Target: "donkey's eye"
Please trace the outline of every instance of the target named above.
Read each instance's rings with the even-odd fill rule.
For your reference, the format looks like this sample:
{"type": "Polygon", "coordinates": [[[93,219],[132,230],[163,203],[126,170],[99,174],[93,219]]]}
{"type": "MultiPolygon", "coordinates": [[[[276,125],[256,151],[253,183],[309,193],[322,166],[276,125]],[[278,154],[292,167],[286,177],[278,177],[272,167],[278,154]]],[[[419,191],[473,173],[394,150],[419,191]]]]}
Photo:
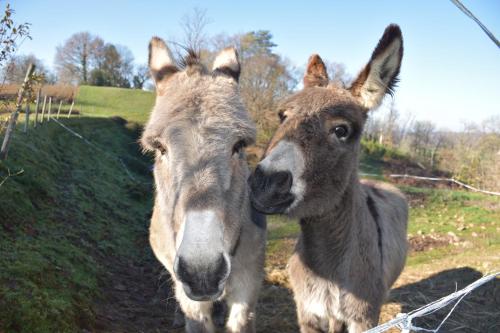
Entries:
{"type": "Polygon", "coordinates": [[[331,132],[338,138],[341,139],[345,139],[348,137],[349,133],[349,129],[347,125],[338,125],[334,127],[331,132]]]}
{"type": "Polygon", "coordinates": [[[278,114],[280,121],[280,123],[282,123],[286,120],[287,116],[285,115],[284,111],[280,111],[278,114]]]}
{"type": "Polygon", "coordinates": [[[239,140],[233,147],[232,154],[239,154],[244,147],[246,147],[247,144],[246,143],[244,140],[239,140]]]}

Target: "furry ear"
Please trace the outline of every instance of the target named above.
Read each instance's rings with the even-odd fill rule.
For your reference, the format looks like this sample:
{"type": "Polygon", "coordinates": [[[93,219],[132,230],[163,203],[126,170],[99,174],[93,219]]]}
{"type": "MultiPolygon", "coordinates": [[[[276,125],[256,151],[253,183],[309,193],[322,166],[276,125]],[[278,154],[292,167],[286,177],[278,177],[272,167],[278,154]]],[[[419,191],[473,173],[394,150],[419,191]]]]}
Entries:
{"type": "Polygon", "coordinates": [[[157,91],[161,91],[164,83],[174,74],[179,71],[178,67],[176,65],[173,57],[170,51],[165,42],[161,39],[157,37],[153,37],[150,42],[149,47],[149,68],[153,79],[157,88],[157,91]]]}
{"type": "Polygon", "coordinates": [[[304,87],[323,86],[327,86],[329,81],[327,72],[326,67],[320,56],[316,54],[314,54],[309,57],[306,73],[303,80],[304,87]]]}
{"type": "Polygon", "coordinates": [[[241,70],[240,65],[238,58],[238,54],[235,48],[230,47],[222,50],[216,57],[213,63],[212,70],[212,75],[215,76],[221,75],[231,77],[238,82],[241,70]]]}
{"type": "Polygon", "coordinates": [[[400,71],[401,62],[403,54],[403,40],[401,31],[398,25],[390,24],[385,30],[383,35],[379,41],[377,46],[373,52],[370,61],[360,73],[349,89],[354,96],[357,97],[361,104],[369,110],[378,107],[387,93],[393,95],[393,90],[398,81],[398,75],[400,71]]]}

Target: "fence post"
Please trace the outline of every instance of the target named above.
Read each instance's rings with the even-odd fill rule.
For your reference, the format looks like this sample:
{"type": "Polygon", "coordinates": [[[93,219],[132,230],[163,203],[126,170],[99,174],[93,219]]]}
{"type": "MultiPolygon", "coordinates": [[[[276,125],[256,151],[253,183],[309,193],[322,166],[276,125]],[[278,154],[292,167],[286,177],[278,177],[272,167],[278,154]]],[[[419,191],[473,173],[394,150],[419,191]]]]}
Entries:
{"type": "Polygon", "coordinates": [[[47,99],[47,97],[45,94],[42,108],[41,121],[42,124],[44,122],[45,110],[46,103],[47,99]]]}
{"type": "Polygon", "coordinates": [[[39,105],[41,94],[41,89],[40,87],[37,93],[36,106],[35,111],[35,115],[34,128],[36,128],[37,127],[39,111],[39,105]]]}
{"type": "Polygon", "coordinates": [[[28,131],[29,124],[30,110],[31,96],[30,92],[28,92],[26,105],[25,114],[25,120],[24,133],[27,133],[28,131]]]}
{"type": "Polygon", "coordinates": [[[60,103],[58,109],[57,115],[57,119],[59,119],[60,111],[61,111],[62,103],[63,102],[61,98],[60,103]]]}
{"type": "Polygon", "coordinates": [[[21,87],[19,90],[17,100],[16,107],[15,111],[11,114],[6,132],[0,151],[0,160],[5,160],[7,157],[9,146],[11,139],[11,137],[15,127],[19,113],[21,109],[24,92],[34,71],[35,66],[31,63],[28,68],[25,78],[21,87]]]}
{"type": "Polygon", "coordinates": [[[51,109],[52,97],[49,97],[48,111],[47,114],[47,120],[50,121],[51,115],[51,109]]]}
{"type": "Polygon", "coordinates": [[[69,110],[68,117],[69,118],[70,118],[74,104],[74,100],[73,100],[69,110]]]}

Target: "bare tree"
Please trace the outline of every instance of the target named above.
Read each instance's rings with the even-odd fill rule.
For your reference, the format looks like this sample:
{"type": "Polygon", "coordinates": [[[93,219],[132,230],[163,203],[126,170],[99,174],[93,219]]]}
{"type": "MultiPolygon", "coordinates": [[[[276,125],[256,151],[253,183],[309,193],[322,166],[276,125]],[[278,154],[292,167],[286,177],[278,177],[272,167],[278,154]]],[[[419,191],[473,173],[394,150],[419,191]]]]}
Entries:
{"type": "Polygon", "coordinates": [[[57,71],[59,80],[66,83],[87,83],[89,79],[89,73],[95,66],[104,48],[104,42],[100,37],[92,35],[88,32],[80,32],[74,34],[61,45],[56,48],[55,64],[57,71]]]}
{"type": "Polygon", "coordinates": [[[411,133],[410,142],[410,148],[414,155],[421,158],[425,160],[430,151],[431,147],[432,139],[435,132],[435,126],[432,122],[428,121],[416,121],[413,125],[411,133]]]}
{"type": "Polygon", "coordinates": [[[206,9],[202,9],[196,6],[190,13],[184,15],[181,20],[180,24],[184,34],[183,40],[181,42],[184,46],[193,50],[199,52],[208,47],[208,37],[205,30],[207,25],[212,21],[208,18],[206,9]]]}
{"type": "Polygon", "coordinates": [[[330,79],[330,81],[338,84],[345,87],[349,85],[349,84],[352,80],[352,77],[347,73],[345,65],[343,63],[331,62],[327,61],[326,64],[328,75],[330,79]]]}
{"type": "Polygon", "coordinates": [[[4,83],[20,83],[23,81],[27,71],[30,64],[34,64],[36,68],[37,74],[41,76],[42,82],[47,82],[51,83],[53,81],[53,77],[46,67],[44,66],[43,62],[34,55],[30,54],[28,55],[14,56],[3,69],[2,75],[4,83]]]}

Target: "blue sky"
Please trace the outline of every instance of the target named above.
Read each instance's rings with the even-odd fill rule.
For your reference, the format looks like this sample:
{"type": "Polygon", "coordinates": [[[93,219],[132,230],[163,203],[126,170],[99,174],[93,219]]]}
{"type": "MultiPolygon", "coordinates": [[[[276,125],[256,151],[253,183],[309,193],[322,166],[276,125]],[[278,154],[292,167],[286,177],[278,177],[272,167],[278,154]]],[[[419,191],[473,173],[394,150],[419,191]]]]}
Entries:
{"type": "MultiPolygon", "coordinates": [[[[262,29],[270,30],[277,45],[276,52],[288,57],[294,65],[303,67],[310,53],[318,53],[325,59],[345,64],[349,73],[355,75],[367,61],[386,25],[397,22],[402,28],[405,46],[400,83],[395,95],[396,106],[404,113],[411,112],[417,119],[434,121],[441,128],[460,129],[462,121],[480,121],[490,116],[500,115],[500,51],[475,23],[458,10],[449,0],[394,1],[239,1],[143,1],[93,0],[79,1],[48,0],[44,1],[16,1],[11,3],[16,12],[15,20],[32,22],[32,40],[24,42],[19,53],[32,53],[52,67],[56,47],[75,32],[89,31],[102,37],[105,41],[125,45],[131,50],[137,63],[145,63],[147,59],[147,45],[151,36],[158,35],[167,39],[180,36],[179,22],[183,15],[198,7],[206,9],[211,22],[207,27],[208,34],[213,35],[223,32],[230,34],[262,29]]],[[[500,31],[500,0],[470,1],[462,1],[499,39],[500,31]]]]}

